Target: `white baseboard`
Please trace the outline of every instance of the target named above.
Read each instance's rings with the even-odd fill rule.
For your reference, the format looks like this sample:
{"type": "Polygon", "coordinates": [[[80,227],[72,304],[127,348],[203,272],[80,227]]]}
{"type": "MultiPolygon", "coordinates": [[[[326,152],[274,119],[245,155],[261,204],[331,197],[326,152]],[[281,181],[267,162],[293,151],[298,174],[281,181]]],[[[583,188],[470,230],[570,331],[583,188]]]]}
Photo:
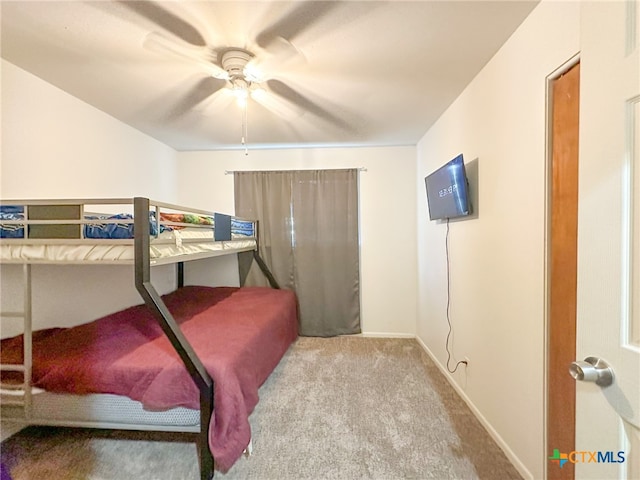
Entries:
{"type": "Polygon", "coordinates": [[[416,334],[400,333],[376,332],[363,332],[354,336],[378,338],[412,338],[410,339],[416,338],[416,334]]]}
{"type": "Polygon", "coordinates": [[[532,474],[520,460],[504,440],[495,430],[488,420],[482,414],[467,395],[453,379],[443,366],[422,340],[419,336],[414,336],[425,352],[432,360],[443,374],[450,384],[468,406],[474,415],[488,432],[514,466],[525,479],[533,480],[534,476],[532,474]]]}

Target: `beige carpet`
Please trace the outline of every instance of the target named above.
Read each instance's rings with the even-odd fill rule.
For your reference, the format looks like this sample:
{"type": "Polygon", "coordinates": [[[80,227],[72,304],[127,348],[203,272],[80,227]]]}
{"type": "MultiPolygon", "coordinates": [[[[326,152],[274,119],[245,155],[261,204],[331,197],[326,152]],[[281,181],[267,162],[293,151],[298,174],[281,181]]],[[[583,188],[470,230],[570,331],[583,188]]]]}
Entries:
{"type": "MultiPolygon", "coordinates": [[[[216,472],[216,478],[273,480],[288,479],[518,479],[522,478],[414,340],[339,337],[327,339],[300,338],[260,390],[260,402],[251,417],[254,451],[252,457],[240,459],[227,474],[216,472]]],[[[136,433],[30,427],[2,443],[2,462],[10,468],[13,480],[56,479],[126,480],[131,479],[195,480],[199,478],[195,445],[183,434],[136,433]]]]}

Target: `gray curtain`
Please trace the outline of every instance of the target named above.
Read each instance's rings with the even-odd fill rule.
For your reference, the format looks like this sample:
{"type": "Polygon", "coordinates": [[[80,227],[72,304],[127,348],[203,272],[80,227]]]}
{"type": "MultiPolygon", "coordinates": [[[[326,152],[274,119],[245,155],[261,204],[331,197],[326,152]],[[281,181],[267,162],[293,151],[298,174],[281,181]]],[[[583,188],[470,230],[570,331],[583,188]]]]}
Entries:
{"type": "MultiPolygon", "coordinates": [[[[360,333],[358,215],[358,171],[354,169],[342,170],[320,170],[241,172],[235,172],[235,206],[236,216],[259,219],[260,253],[281,287],[294,290],[298,297],[300,312],[300,334],[307,336],[329,336],[360,333]]],[[[245,285],[269,285],[255,264],[247,274],[241,261],[241,279],[246,278],[245,285]]]]}

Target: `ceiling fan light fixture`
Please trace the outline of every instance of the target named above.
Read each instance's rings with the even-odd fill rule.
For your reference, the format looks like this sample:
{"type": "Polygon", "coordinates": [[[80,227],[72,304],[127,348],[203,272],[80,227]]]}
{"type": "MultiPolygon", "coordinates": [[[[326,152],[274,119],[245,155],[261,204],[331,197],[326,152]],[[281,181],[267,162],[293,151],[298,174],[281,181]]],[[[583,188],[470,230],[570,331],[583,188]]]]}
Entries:
{"type": "Polygon", "coordinates": [[[248,96],[249,98],[249,93],[248,89],[244,86],[234,86],[232,92],[236,100],[237,105],[241,108],[245,108],[247,104],[248,96]]]}
{"type": "Polygon", "coordinates": [[[242,125],[241,142],[245,149],[245,155],[249,154],[247,145],[248,137],[248,98],[259,98],[264,90],[258,86],[261,76],[259,70],[253,65],[250,62],[254,55],[245,50],[239,48],[226,50],[222,55],[220,62],[223,69],[227,74],[227,79],[232,87],[228,89],[235,98],[238,106],[242,112],[242,125]]]}

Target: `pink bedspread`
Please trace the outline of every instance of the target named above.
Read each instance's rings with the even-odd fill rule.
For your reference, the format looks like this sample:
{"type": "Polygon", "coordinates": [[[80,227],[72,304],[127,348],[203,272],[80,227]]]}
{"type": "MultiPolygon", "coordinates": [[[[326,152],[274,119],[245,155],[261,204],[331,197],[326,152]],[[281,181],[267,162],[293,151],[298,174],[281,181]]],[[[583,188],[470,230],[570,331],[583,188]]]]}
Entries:
{"type": "MultiPolygon", "coordinates": [[[[162,297],[214,381],[214,412],[209,429],[209,445],[218,469],[228,470],[240,456],[250,441],[249,416],[258,402],[258,390],[297,336],[297,303],[293,291],[254,287],[235,288],[185,287],[162,297]]],[[[199,409],[199,392],[175,351],[146,306],[139,305],[83,325],[67,329],[52,329],[34,332],[33,384],[48,391],[80,394],[93,393],[109,393],[126,396],[141,402],[149,409],[162,409],[179,406],[199,409]]],[[[19,363],[21,356],[21,336],[2,341],[1,350],[2,363],[19,363]]]]}

